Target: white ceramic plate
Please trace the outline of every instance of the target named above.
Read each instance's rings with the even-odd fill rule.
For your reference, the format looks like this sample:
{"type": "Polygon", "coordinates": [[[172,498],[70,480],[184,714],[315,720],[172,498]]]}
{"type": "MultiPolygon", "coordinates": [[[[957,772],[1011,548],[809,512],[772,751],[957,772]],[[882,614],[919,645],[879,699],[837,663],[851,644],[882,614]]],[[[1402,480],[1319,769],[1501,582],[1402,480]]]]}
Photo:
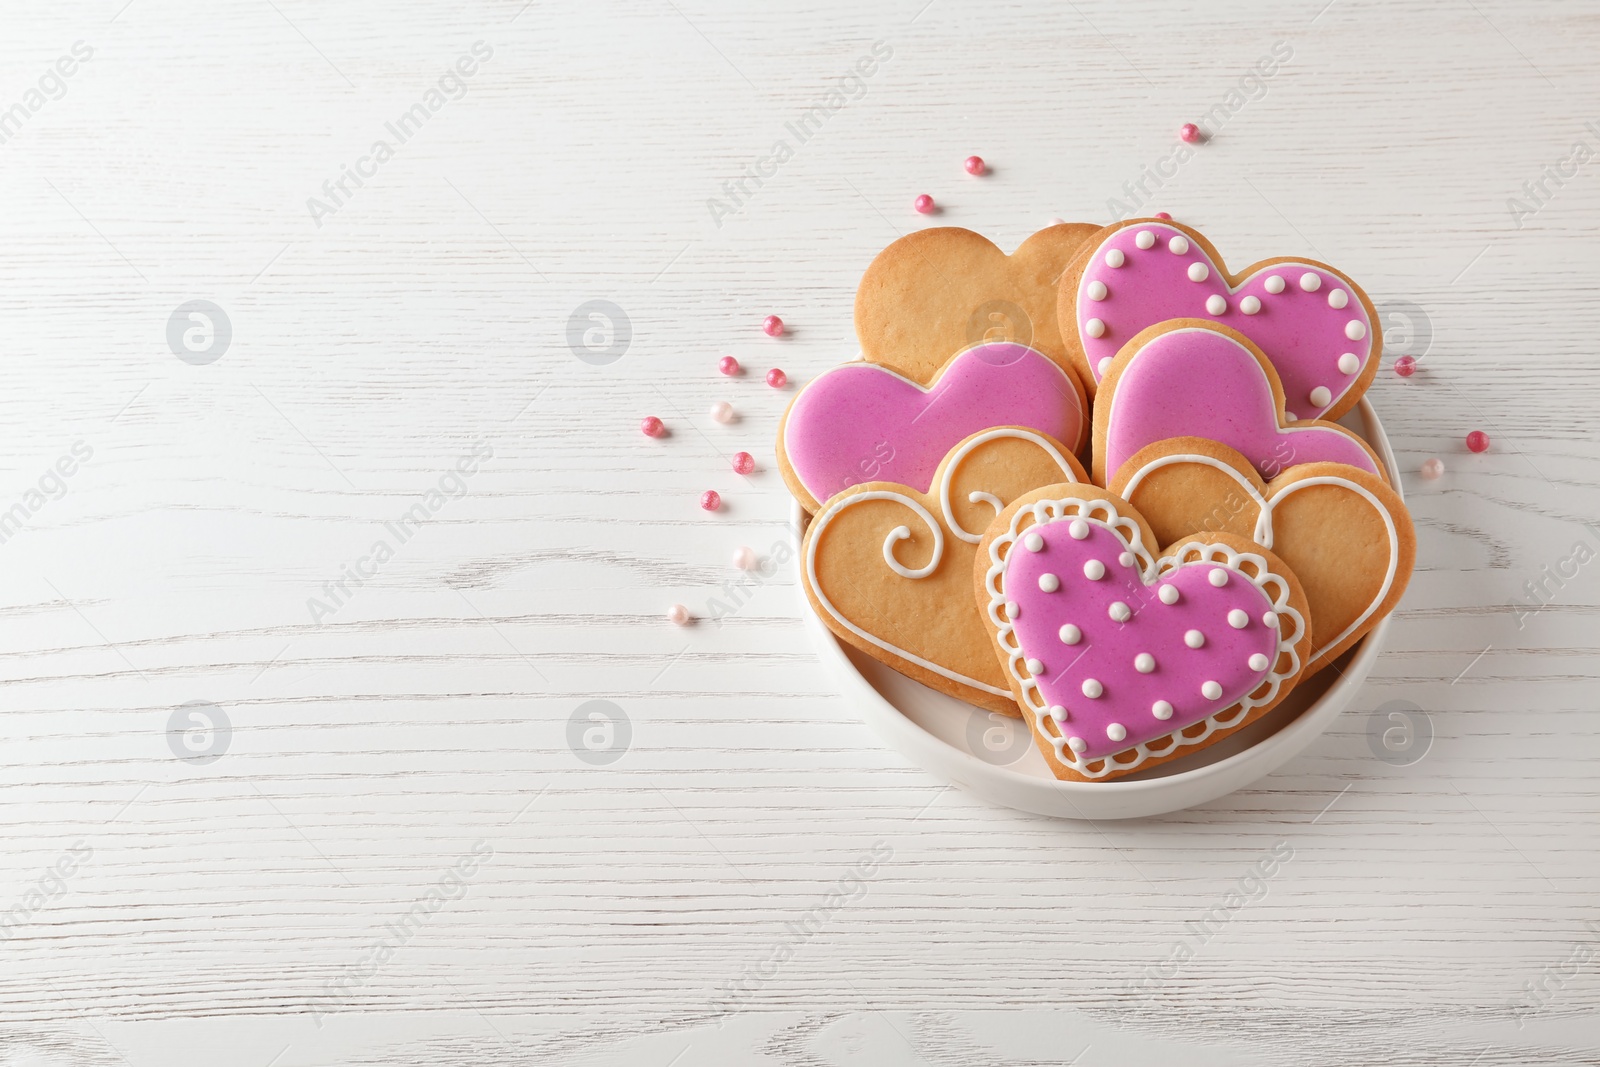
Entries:
{"type": "MultiPolygon", "coordinates": [[[[1390,621],[1386,619],[1328,668],[1297,686],[1287,699],[1262,720],[1183,759],[1109,782],[1065,782],[1054,779],[1023,721],[988,712],[924,686],[839,642],[812,610],[802,591],[802,609],[823,663],[885,741],[920,766],[959,787],[995,803],[1038,814],[1077,819],[1122,819],[1164,814],[1207,802],[1254,783],[1303,751],[1355,697],[1378,655],[1390,621]]],[[[1401,493],[1400,478],[1390,443],[1366,399],[1341,422],[1365,438],[1379,456],[1397,493],[1401,493]]],[[[796,505],[796,522],[805,522],[796,505]]]]}

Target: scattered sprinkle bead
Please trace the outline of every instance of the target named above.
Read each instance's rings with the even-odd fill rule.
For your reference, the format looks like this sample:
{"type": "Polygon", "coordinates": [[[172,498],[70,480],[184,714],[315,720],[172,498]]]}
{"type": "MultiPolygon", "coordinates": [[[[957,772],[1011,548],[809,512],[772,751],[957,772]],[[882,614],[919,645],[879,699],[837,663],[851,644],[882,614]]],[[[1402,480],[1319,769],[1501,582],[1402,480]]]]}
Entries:
{"type": "Polygon", "coordinates": [[[1171,213],[1164,212],[1157,212],[1154,216],[1159,219],[1170,221],[1172,217],[1171,213]]]}
{"type": "Polygon", "coordinates": [[[1266,671],[1270,664],[1268,657],[1261,653],[1254,653],[1249,658],[1247,662],[1248,667],[1253,671],[1259,672],[1266,671]]]}
{"type": "Polygon", "coordinates": [[[1068,528],[1069,535],[1074,539],[1078,540],[1082,540],[1088,537],[1090,530],[1087,522],[1079,517],[1071,521],[1068,528]]]}
{"type": "Polygon", "coordinates": [[[773,388],[782,388],[786,385],[788,380],[785,372],[778,368],[771,368],[766,375],[766,381],[769,386],[773,388]]]}
{"type": "Polygon", "coordinates": [[[1092,280],[1086,288],[1085,292],[1089,299],[1095,301],[1104,301],[1108,295],[1108,289],[1104,282],[1099,280],[1092,280]]]}
{"type": "Polygon", "coordinates": [[[1114,742],[1119,742],[1125,739],[1127,735],[1126,727],[1119,723],[1110,723],[1106,729],[1107,737],[1114,742]]]}
{"type": "Polygon", "coordinates": [[[662,420],[655,416],[646,416],[641,420],[640,427],[641,432],[646,436],[654,438],[662,436],[665,430],[662,420]]]}
{"type": "Polygon", "coordinates": [[[1220,567],[1212,569],[1208,576],[1209,583],[1214,587],[1220,588],[1226,586],[1229,580],[1229,575],[1227,570],[1220,567]]]}
{"type": "Polygon", "coordinates": [[[1348,339],[1353,340],[1360,340],[1366,336],[1366,327],[1364,323],[1359,320],[1350,320],[1346,325],[1344,332],[1348,339]]]}
{"type": "Polygon", "coordinates": [[[1308,293],[1317,291],[1321,286],[1321,279],[1319,275],[1311,272],[1306,272],[1299,278],[1299,285],[1302,290],[1308,293]]]}
{"type": "Polygon", "coordinates": [[[1085,324],[1085,333],[1092,338],[1098,338],[1104,335],[1105,331],[1105,323],[1100,318],[1090,318],[1085,324]]]}
{"type": "Polygon", "coordinates": [[[1314,407],[1323,408],[1330,404],[1332,399],[1331,391],[1325,386],[1317,386],[1310,391],[1309,398],[1310,402],[1314,407]]]}
{"type": "Polygon", "coordinates": [[[1140,653],[1135,657],[1134,664],[1136,671],[1143,674],[1148,674],[1154,671],[1156,663],[1153,656],[1148,653],[1140,653]]]}
{"type": "Polygon", "coordinates": [[[1102,683],[1098,680],[1093,678],[1086,678],[1082,684],[1081,691],[1086,698],[1093,699],[1097,699],[1102,696],[1104,691],[1102,683]]]}
{"type": "Polygon", "coordinates": [[[752,455],[748,452],[740,451],[733,456],[732,465],[735,472],[741,475],[748,475],[754,470],[755,462],[752,455]]]}
{"type": "Polygon", "coordinates": [[[720,495],[716,490],[707,490],[702,495],[700,499],[700,505],[704,510],[711,511],[715,511],[719,509],[722,503],[720,495]]]}
{"type": "Polygon", "coordinates": [[[776,315],[769,315],[763,321],[763,331],[769,336],[776,337],[783,334],[785,327],[782,319],[776,315]]]}
{"type": "Polygon", "coordinates": [[[1230,611],[1227,616],[1227,621],[1232,628],[1239,629],[1245,628],[1249,622],[1249,618],[1248,613],[1241,609],[1235,608],[1230,611]]]}
{"type": "Polygon", "coordinates": [[[1259,298],[1253,295],[1248,295],[1241,299],[1239,307],[1242,313],[1246,315],[1256,315],[1260,310],[1261,306],[1259,298]]]}
{"type": "Polygon", "coordinates": [[[1219,294],[1213,294],[1208,297],[1205,305],[1208,312],[1213,315],[1221,315],[1225,313],[1227,309],[1227,304],[1226,299],[1219,294]]]}
{"type": "Polygon", "coordinates": [[[739,363],[735,357],[729,355],[722,357],[719,361],[718,366],[719,372],[726,376],[734,376],[740,373],[741,368],[739,363]]]}
{"type": "Polygon", "coordinates": [[[1334,289],[1328,294],[1327,301],[1330,307],[1336,309],[1344,309],[1348,304],[1349,297],[1347,292],[1341,289],[1334,289]]]}
{"type": "Polygon", "coordinates": [[[1137,248],[1141,250],[1147,250],[1153,247],[1155,240],[1155,236],[1152,231],[1142,230],[1136,234],[1135,243],[1137,248]]]}
{"type": "Polygon", "coordinates": [[[1482,453],[1490,447],[1490,438],[1486,433],[1480,430],[1474,430],[1466,435],[1466,444],[1469,450],[1474,453],[1482,453]]]}
{"type": "Polygon", "coordinates": [[[1264,281],[1264,289],[1268,294],[1277,295],[1282,293],[1286,286],[1285,280],[1280,275],[1271,275],[1264,281]]]}
{"type": "Polygon", "coordinates": [[[692,617],[687,607],[680,603],[675,603],[669,607],[666,617],[672,623],[679,626],[684,626],[690,623],[692,617]]]}
{"type": "Polygon", "coordinates": [[[1204,646],[1205,640],[1203,633],[1196,629],[1191,629],[1185,632],[1184,638],[1185,644],[1192,649],[1198,649],[1204,646]]]}
{"type": "Polygon", "coordinates": [[[1193,123],[1184,123],[1179,130],[1179,138],[1186,143],[1198,143],[1201,139],[1201,134],[1197,125],[1193,123]]]}
{"type": "Polygon", "coordinates": [[[1187,238],[1181,235],[1176,235],[1169,240],[1168,245],[1169,251],[1176,255],[1185,255],[1189,250],[1189,243],[1187,238]]]}
{"type": "Polygon", "coordinates": [[[1444,470],[1444,465],[1441,459],[1434,457],[1424,461],[1420,468],[1421,475],[1426,479],[1433,480],[1441,476],[1444,470]]]}
{"type": "Polygon", "coordinates": [[[747,546],[741,546],[735,550],[732,558],[733,564],[737,569],[747,571],[756,569],[759,563],[759,558],[754,550],[747,546]]]}
{"type": "Polygon", "coordinates": [[[1222,694],[1222,688],[1219,683],[1213,680],[1209,680],[1202,683],[1201,692],[1204,697],[1209,700],[1216,700],[1220,698],[1222,694]]]}
{"type": "Polygon", "coordinates": [[[1108,607],[1108,615],[1113,621],[1120,622],[1127,622],[1131,617],[1131,609],[1125,602],[1119,601],[1115,601],[1108,607]]]}
{"type": "Polygon", "coordinates": [[[718,423],[729,424],[734,420],[734,409],[728,401],[717,401],[712,404],[709,410],[710,417],[718,423]]]}
{"type": "Polygon", "coordinates": [[[1038,579],[1038,586],[1041,591],[1047,593],[1052,593],[1058,591],[1060,587],[1060,581],[1057,575],[1050,573],[1043,573],[1038,579]]]}
{"type": "Polygon", "coordinates": [[[1165,720],[1170,719],[1173,713],[1174,709],[1172,704],[1165,700],[1158,700],[1152,706],[1152,714],[1159,720],[1165,720]]]}
{"type": "Polygon", "coordinates": [[[1076,645],[1082,640],[1082,634],[1080,628],[1071,623],[1062,625],[1058,632],[1059,639],[1066,645],[1076,645]]]}
{"type": "Polygon", "coordinates": [[[915,199],[913,205],[915,210],[921,214],[929,214],[933,212],[935,208],[935,203],[932,197],[927,194],[920,194],[915,199]]]}
{"type": "Polygon", "coordinates": [[[1083,572],[1086,578],[1092,581],[1098,581],[1105,577],[1106,570],[1104,564],[1098,560],[1088,560],[1083,567],[1083,572]]]}
{"type": "Polygon", "coordinates": [[[1024,546],[1028,551],[1035,552],[1039,552],[1043,550],[1045,546],[1043,539],[1037,532],[1030,532],[1024,537],[1023,542],[1024,546]]]}
{"type": "Polygon", "coordinates": [[[1209,276],[1209,269],[1206,264],[1197,261],[1189,265],[1187,272],[1187,277],[1192,281],[1197,283],[1206,281],[1209,276]]]}
{"type": "Polygon", "coordinates": [[[1408,378],[1414,374],[1416,366],[1416,361],[1414,357],[1410,355],[1402,355],[1396,359],[1394,366],[1394,370],[1397,375],[1404,378],[1408,378]]]}
{"type": "Polygon", "coordinates": [[[1339,370],[1342,374],[1349,375],[1354,374],[1359,369],[1360,363],[1359,358],[1353,353],[1343,353],[1339,358],[1337,365],[1339,370]]]}
{"type": "Polygon", "coordinates": [[[964,162],[964,168],[969,175],[980,176],[986,173],[986,166],[984,160],[975,154],[966,158],[964,162]]]}
{"type": "Polygon", "coordinates": [[[1158,599],[1165,605],[1169,606],[1174,604],[1180,599],[1180,593],[1176,586],[1168,584],[1160,587],[1158,591],[1158,599]]]}

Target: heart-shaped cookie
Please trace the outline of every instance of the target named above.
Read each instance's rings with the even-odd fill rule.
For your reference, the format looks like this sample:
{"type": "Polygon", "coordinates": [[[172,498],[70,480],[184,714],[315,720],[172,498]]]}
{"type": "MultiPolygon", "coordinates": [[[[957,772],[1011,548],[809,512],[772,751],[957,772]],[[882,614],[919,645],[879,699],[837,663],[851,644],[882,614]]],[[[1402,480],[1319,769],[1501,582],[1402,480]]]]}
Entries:
{"type": "Polygon", "coordinates": [[[1081,448],[1088,426],[1087,404],[1077,379],[1037,350],[1015,343],[989,343],[966,349],[951,357],[931,383],[924,385],[885,368],[859,361],[831,369],[810,382],[794,397],[779,428],[777,444],[778,465],[792,493],[808,511],[815,512],[820,502],[852,485],[875,480],[893,481],[927,493],[946,454],[966,436],[993,426],[1027,426],[1066,444],[1071,453],[1081,448]]]}
{"type": "Polygon", "coordinates": [[[821,619],[839,638],[923,684],[991,710],[1015,716],[1019,714],[971,593],[972,566],[981,533],[1008,501],[1037,486],[1084,476],[1081,467],[1059,441],[1024,427],[997,427],[972,435],[953,448],[940,464],[931,495],[904,485],[877,481],[855,486],[827,500],[809,522],[802,544],[802,580],[808,598],[821,619]]]}
{"type": "Polygon", "coordinates": [[[1134,508],[1110,493],[1084,485],[1054,485],[1024,495],[1003,511],[984,536],[975,565],[978,598],[1011,685],[1044,755],[1059,778],[1101,781],[1156,764],[1213,741],[1263,715],[1285,697],[1301,673],[1311,640],[1304,594],[1283,561],[1245,539],[1222,533],[1184,541],[1160,559],[1152,559],[1152,532],[1134,508]]]}
{"type": "Polygon", "coordinates": [[[862,277],[855,302],[855,323],[863,358],[926,383],[950,354],[975,344],[1008,340],[1041,350],[1066,368],[1072,367],[1057,321],[1057,289],[1062,273],[1098,228],[1092,224],[1069,223],[1048,227],[1033,234],[1010,257],[983,235],[957,227],[928,228],[900,238],[879,253],[862,277]]]}
{"type": "Polygon", "coordinates": [[[1340,462],[1380,476],[1382,468],[1365,441],[1335,423],[1306,419],[1285,425],[1282,388],[1270,362],[1247,338],[1228,327],[1189,318],[1153,325],[1130,339],[1108,367],[1094,409],[1093,476],[1101,485],[1143,446],[1177,436],[1205,437],[1236,449],[1267,479],[1295,463],[1340,462]]]}
{"type": "Polygon", "coordinates": [[[1169,319],[1192,318],[1225,324],[1241,332],[1272,361],[1285,391],[1287,411],[1299,419],[1335,419],[1353,407],[1374,377],[1382,350],[1380,321],[1367,295],[1343,274],[1318,262],[1283,257],[1255,264],[1240,275],[1229,274],[1212,244],[1194,229],[1165,220],[1137,219],[1109,226],[1097,234],[1063,275],[1057,312],[1069,347],[1092,396],[1109,362],[1128,340],[1149,326],[1169,319]]]}
{"type": "Polygon", "coordinates": [[[1314,640],[1307,674],[1320,669],[1354,644],[1394,608],[1405,591],[1415,560],[1415,532],[1400,494],[1382,480],[1362,470],[1334,463],[1297,464],[1265,483],[1244,456],[1212,441],[1184,436],[1142,448],[1116,471],[1108,488],[1133,504],[1147,520],[1161,545],[1218,531],[1249,538],[1282,558],[1301,582],[1309,602],[1314,640]]]}

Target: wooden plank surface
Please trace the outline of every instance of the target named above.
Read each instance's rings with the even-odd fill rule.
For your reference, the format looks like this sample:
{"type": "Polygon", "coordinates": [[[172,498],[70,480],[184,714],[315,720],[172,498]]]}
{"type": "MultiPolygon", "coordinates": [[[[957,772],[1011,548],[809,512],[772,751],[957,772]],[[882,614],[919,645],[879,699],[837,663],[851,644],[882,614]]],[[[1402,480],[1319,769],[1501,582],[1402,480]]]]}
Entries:
{"type": "Polygon", "coordinates": [[[1587,6],[1498,0],[1191,4],[727,3],[194,3],[10,3],[0,41],[1,513],[10,514],[0,562],[0,1064],[1035,1064],[1600,1063],[1600,700],[1600,569],[1574,548],[1600,549],[1596,272],[1600,237],[1600,18],[1587,6]],[[809,652],[791,564],[720,625],[666,626],[674,600],[704,614],[740,544],[765,552],[788,535],[770,440],[787,396],[759,380],[777,365],[798,382],[852,355],[853,284],[879,247],[921,224],[967,224],[1011,248],[1050,217],[1109,222],[1117,199],[1203,227],[1236,265],[1277,254],[1317,255],[1362,280],[1422,370],[1407,382],[1384,371],[1370,393],[1408,472],[1438,454],[1445,476],[1405,479],[1422,550],[1387,650],[1353,709],[1302,756],[1249,790],[1168,818],[1087,827],[999,810],[940,784],[870,734],[809,652]],[[1402,767],[1375,759],[1368,740],[1389,701],[1410,701],[1434,736],[1424,758],[1402,767]],[[585,363],[568,342],[574,312],[599,299],[623,309],[631,336],[614,363],[585,363]],[[584,704],[600,700],[628,718],[614,763],[581,761],[584,704]],[[1223,900],[1274,847],[1293,852],[1243,907],[1218,917],[1223,900]],[[190,335],[169,324],[193,300],[221,308],[231,332],[190,335]],[[837,87],[845,102],[802,144],[787,125],[837,87]],[[1177,125],[1222,115],[1212,141],[1176,165],[1177,125]],[[724,185],[759,166],[773,172],[733,203],[724,185]],[[1276,48],[1293,53],[1268,79],[1249,73],[1276,48]],[[731,352],[753,373],[724,380],[714,363],[731,352]],[[661,442],[637,434],[645,413],[673,427],[661,442]],[[859,84],[845,77],[878,43],[880,62],[859,84]],[[770,311],[792,324],[780,342],[758,331],[770,311]],[[726,428],[704,414],[720,398],[741,414],[726,428]],[[1472,427],[1495,437],[1481,457],[1460,443],[1472,427]],[[728,469],[738,448],[759,458],[748,479],[728,469]],[[923,191],[945,207],[930,220],[909,209],[923,191]],[[974,151],[994,166],[981,180],[960,169],[974,151]],[[706,487],[725,495],[720,514],[696,507],[706,487]]]}

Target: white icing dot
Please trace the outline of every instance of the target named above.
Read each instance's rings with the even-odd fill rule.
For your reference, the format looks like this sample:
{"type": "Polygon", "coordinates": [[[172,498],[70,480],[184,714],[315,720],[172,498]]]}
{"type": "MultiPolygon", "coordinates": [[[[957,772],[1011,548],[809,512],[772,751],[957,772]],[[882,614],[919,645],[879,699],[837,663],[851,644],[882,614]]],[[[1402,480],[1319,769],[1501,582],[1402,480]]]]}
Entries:
{"type": "Polygon", "coordinates": [[[1119,601],[1115,601],[1109,606],[1108,613],[1111,619],[1118,622],[1124,622],[1131,618],[1131,611],[1129,607],[1125,602],[1119,601]]]}
{"type": "Polygon", "coordinates": [[[1255,315],[1260,311],[1261,305],[1259,299],[1252,294],[1241,299],[1239,306],[1240,311],[1246,315],[1255,315]]]}
{"type": "Polygon", "coordinates": [[[1340,372],[1347,375],[1353,374],[1358,370],[1360,363],[1359,358],[1353,353],[1343,353],[1339,358],[1337,366],[1340,372]]]}
{"type": "Polygon", "coordinates": [[[1086,289],[1086,293],[1089,299],[1096,301],[1102,301],[1106,299],[1108,295],[1108,289],[1104,282],[1097,280],[1090,282],[1086,289]]]}
{"type": "Polygon", "coordinates": [[[1097,365],[1097,374],[1102,378],[1107,374],[1113,357],[1107,356],[1101,359],[1097,365]]]}
{"type": "Polygon", "coordinates": [[[1081,737],[1074,736],[1067,739],[1067,746],[1075,753],[1081,753],[1087,749],[1087,742],[1081,737]]]}
{"type": "Polygon", "coordinates": [[[1309,400],[1312,405],[1319,408],[1327,406],[1332,400],[1331,392],[1326,386],[1317,386],[1310,391],[1309,396],[1309,400]]]}
{"type": "Polygon", "coordinates": [[[1121,723],[1112,723],[1107,726],[1106,731],[1108,738],[1112,741],[1119,742],[1125,739],[1127,735],[1126,729],[1121,723]]]}
{"type": "Polygon", "coordinates": [[[1190,264],[1187,270],[1187,275],[1190,280],[1194,282],[1204,282],[1209,276],[1209,268],[1205,263],[1199,262],[1195,262],[1190,264]]]}
{"type": "Polygon", "coordinates": [[[1299,417],[1293,412],[1285,412],[1285,421],[1290,423],[1298,421],[1299,417]]]}
{"type": "Polygon", "coordinates": [[[1348,305],[1349,296],[1347,292],[1341,289],[1336,288],[1329,292],[1327,299],[1329,306],[1334,309],[1343,309],[1348,305]]]}
{"type": "Polygon", "coordinates": [[[1229,580],[1228,573],[1225,569],[1218,567],[1211,570],[1208,576],[1208,581],[1214,587],[1220,588],[1226,586],[1229,580]]]}
{"type": "Polygon", "coordinates": [[[1071,537],[1077,540],[1082,540],[1086,538],[1090,532],[1089,527],[1086,521],[1080,518],[1071,521],[1068,530],[1071,537]]]}
{"type": "Polygon", "coordinates": [[[1092,678],[1087,678],[1082,682],[1081,691],[1085,697],[1091,699],[1098,699],[1103,693],[1104,689],[1102,683],[1096,679],[1092,678]]]}
{"type": "Polygon", "coordinates": [[[1020,613],[1020,606],[1014,602],[1006,601],[1005,606],[1008,617],[1013,620],[1019,617],[1020,613]]]}
{"type": "Polygon", "coordinates": [[[1058,723],[1063,722],[1068,720],[1069,714],[1066,708],[1060,705],[1052,705],[1048,710],[1053,719],[1058,723]]]}
{"type": "Polygon", "coordinates": [[[1264,613],[1261,620],[1264,626],[1271,628],[1277,627],[1279,620],[1277,614],[1271,611],[1264,613]]]}
{"type": "Polygon", "coordinates": [[[1060,586],[1059,578],[1054,573],[1045,573],[1040,575],[1038,581],[1038,585],[1041,591],[1048,593],[1056,592],[1060,586]]]}
{"type": "Polygon", "coordinates": [[[1186,254],[1189,250],[1189,243],[1186,237],[1180,235],[1176,235],[1171,238],[1168,243],[1169,250],[1174,254],[1181,255],[1186,254]]]}
{"type": "Polygon", "coordinates": [[[1080,628],[1075,625],[1068,623],[1061,626],[1058,632],[1059,639],[1066,645],[1076,645],[1082,640],[1082,634],[1080,628]]]}
{"type": "Polygon", "coordinates": [[[1171,718],[1174,710],[1172,704],[1165,700],[1157,700],[1152,706],[1151,710],[1154,717],[1160,720],[1166,720],[1171,718]]]}
{"type": "Polygon", "coordinates": [[[1205,643],[1205,638],[1201,631],[1195,629],[1191,629],[1185,632],[1184,638],[1185,644],[1192,649],[1200,649],[1205,643]]]}
{"type": "Polygon", "coordinates": [[[1089,560],[1084,564],[1083,571],[1085,577],[1092,581],[1098,581],[1104,577],[1106,569],[1102,561],[1096,560],[1089,560]]]}
{"type": "Polygon", "coordinates": [[[1169,606],[1176,603],[1179,599],[1180,595],[1176,586],[1168,584],[1160,587],[1158,591],[1158,597],[1162,603],[1169,606]]]}
{"type": "Polygon", "coordinates": [[[1249,658],[1248,665],[1251,670],[1259,672],[1267,670],[1270,661],[1267,656],[1261,653],[1254,653],[1249,658]]]}
{"type": "Polygon", "coordinates": [[[1205,307],[1208,312],[1213,315],[1222,315],[1227,309],[1227,302],[1221,295],[1213,294],[1207,298],[1205,307]]]}
{"type": "Polygon", "coordinates": [[[1124,551],[1119,554],[1118,560],[1120,564],[1124,566],[1132,566],[1134,563],[1134,555],[1129,551],[1124,551]]]}
{"type": "Polygon", "coordinates": [[[1135,243],[1138,248],[1145,250],[1150,249],[1155,244],[1155,235],[1147,230],[1137,232],[1135,243]]]}
{"type": "Polygon", "coordinates": [[[1122,250],[1118,249],[1112,249],[1105,255],[1105,262],[1107,266],[1114,269],[1123,267],[1125,261],[1125,256],[1122,250]]]}
{"type": "Polygon", "coordinates": [[[1099,338],[1103,336],[1105,332],[1105,324],[1100,318],[1090,318],[1085,324],[1084,328],[1087,335],[1091,338],[1099,338]]]}
{"type": "Polygon", "coordinates": [[[1348,339],[1355,340],[1359,340],[1365,337],[1366,333],[1366,327],[1360,320],[1352,320],[1347,323],[1344,332],[1348,339]]]}
{"type": "Polygon", "coordinates": [[[1024,537],[1023,544],[1029,551],[1036,552],[1042,551],[1044,547],[1044,542],[1042,536],[1035,532],[1031,532],[1024,537]]]}
{"type": "Polygon", "coordinates": [[[1271,275],[1264,281],[1264,288],[1267,293],[1275,295],[1282,293],[1285,288],[1285,281],[1281,276],[1275,275],[1271,275]]]}
{"type": "Polygon", "coordinates": [[[1317,291],[1321,286],[1321,278],[1316,274],[1311,272],[1307,272],[1300,277],[1299,282],[1300,288],[1304,291],[1309,293],[1317,291]]]}
{"type": "Polygon", "coordinates": [[[1031,675],[1037,676],[1043,673],[1045,668],[1042,662],[1035,658],[1030,658],[1025,661],[1025,666],[1031,675]]]}
{"type": "Polygon", "coordinates": [[[1236,629],[1242,629],[1249,625],[1249,617],[1246,611],[1236,608],[1230,611],[1227,616],[1227,620],[1230,626],[1236,629]]]}
{"type": "Polygon", "coordinates": [[[1209,700],[1214,700],[1219,699],[1222,694],[1222,688],[1219,683],[1213,680],[1208,680],[1203,683],[1201,687],[1202,696],[1209,700]]]}
{"type": "Polygon", "coordinates": [[[1140,653],[1135,657],[1134,664],[1135,668],[1139,673],[1146,674],[1151,673],[1155,668],[1155,659],[1150,653],[1140,653]]]}

